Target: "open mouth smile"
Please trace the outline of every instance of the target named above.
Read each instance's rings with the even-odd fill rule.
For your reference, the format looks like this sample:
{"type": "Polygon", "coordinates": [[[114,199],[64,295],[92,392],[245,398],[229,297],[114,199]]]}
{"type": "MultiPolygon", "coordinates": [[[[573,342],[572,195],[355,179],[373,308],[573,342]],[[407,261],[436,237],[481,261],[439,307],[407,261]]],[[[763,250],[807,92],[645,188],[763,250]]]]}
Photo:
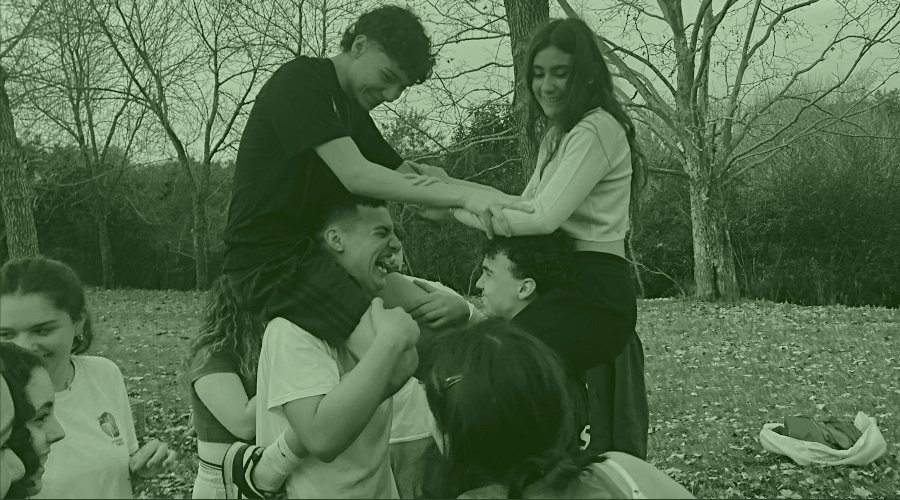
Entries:
{"type": "Polygon", "coordinates": [[[383,255],[376,259],[375,266],[376,269],[385,275],[391,272],[400,272],[400,264],[397,259],[394,258],[394,253],[383,255]]]}

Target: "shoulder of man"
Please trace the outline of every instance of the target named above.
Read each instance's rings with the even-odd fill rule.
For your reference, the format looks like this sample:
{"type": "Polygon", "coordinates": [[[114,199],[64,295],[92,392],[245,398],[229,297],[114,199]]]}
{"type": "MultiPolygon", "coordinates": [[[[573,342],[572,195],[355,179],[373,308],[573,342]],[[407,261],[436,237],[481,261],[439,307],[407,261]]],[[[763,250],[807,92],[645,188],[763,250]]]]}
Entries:
{"type": "Polygon", "coordinates": [[[284,345],[285,343],[293,345],[300,344],[325,351],[330,353],[332,351],[326,343],[301,327],[284,318],[276,317],[271,320],[267,325],[264,334],[263,341],[264,345],[284,345]]]}
{"type": "Polygon", "coordinates": [[[281,64],[269,78],[268,82],[276,81],[282,84],[285,82],[297,82],[298,85],[302,85],[307,88],[312,84],[320,84],[329,81],[327,72],[329,63],[326,59],[303,56],[299,56],[281,64]]]}

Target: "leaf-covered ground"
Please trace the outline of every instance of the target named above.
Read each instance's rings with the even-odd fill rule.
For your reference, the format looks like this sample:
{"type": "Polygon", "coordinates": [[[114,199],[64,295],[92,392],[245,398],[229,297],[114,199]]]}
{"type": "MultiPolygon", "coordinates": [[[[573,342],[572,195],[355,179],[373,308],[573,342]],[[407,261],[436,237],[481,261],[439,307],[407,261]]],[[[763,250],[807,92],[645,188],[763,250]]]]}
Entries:
{"type": "MultiPolygon", "coordinates": [[[[642,301],[639,305],[639,333],[644,344],[651,409],[650,462],[667,472],[701,498],[900,498],[900,343],[900,311],[874,308],[808,307],[760,302],[720,305],[667,299],[642,301]],[[764,423],[782,421],[786,414],[831,415],[852,420],[858,410],[875,417],[889,447],[882,459],[866,467],[799,467],[787,458],[765,452],[756,440],[764,423]]],[[[138,494],[149,497],[189,498],[197,466],[193,440],[185,436],[189,405],[180,376],[186,345],[194,330],[202,297],[201,293],[130,290],[92,291],[89,298],[98,334],[92,352],[118,362],[132,396],[146,401],[146,435],[168,441],[181,453],[179,470],[138,485],[138,494]]]]}

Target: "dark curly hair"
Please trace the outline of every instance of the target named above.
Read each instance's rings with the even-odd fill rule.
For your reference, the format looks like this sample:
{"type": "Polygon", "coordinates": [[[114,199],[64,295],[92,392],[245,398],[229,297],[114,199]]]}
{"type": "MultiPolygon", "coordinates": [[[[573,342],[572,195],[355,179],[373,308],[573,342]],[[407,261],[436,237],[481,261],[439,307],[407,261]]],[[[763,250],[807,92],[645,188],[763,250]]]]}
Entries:
{"type": "Polygon", "coordinates": [[[519,279],[530,278],[534,280],[537,285],[538,292],[545,292],[560,286],[572,277],[573,270],[574,246],[570,238],[559,229],[550,234],[508,237],[497,237],[485,240],[482,246],[482,257],[494,257],[501,254],[506,256],[512,264],[511,272],[513,276],[519,279]]]}
{"type": "Polygon", "coordinates": [[[431,51],[431,40],[425,32],[420,20],[414,13],[407,9],[392,5],[385,5],[371,10],[361,15],[344,33],[341,42],[342,51],[349,51],[357,36],[362,35],[377,42],[388,56],[399,64],[415,84],[421,84],[431,76],[435,58],[431,51]]]}
{"type": "Polygon", "coordinates": [[[40,256],[10,260],[0,268],[0,295],[20,295],[37,294],[42,295],[52,302],[54,306],[67,313],[73,321],[84,319],[84,326],[80,335],[76,334],[72,348],[72,354],[82,354],[88,350],[93,340],[90,315],[87,309],[83,283],[75,272],[66,263],[40,256]]]}
{"type": "Polygon", "coordinates": [[[7,444],[12,451],[20,458],[25,468],[25,478],[12,483],[10,490],[7,494],[8,498],[25,498],[30,486],[30,480],[41,466],[40,459],[35,449],[30,432],[27,427],[27,423],[33,418],[37,410],[29,399],[26,388],[37,369],[45,369],[40,358],[34,354],[12,343],[4,342],[0,344],[0,371],[8,384],[13,402],[14,412],[13,429],[7,444]]]}

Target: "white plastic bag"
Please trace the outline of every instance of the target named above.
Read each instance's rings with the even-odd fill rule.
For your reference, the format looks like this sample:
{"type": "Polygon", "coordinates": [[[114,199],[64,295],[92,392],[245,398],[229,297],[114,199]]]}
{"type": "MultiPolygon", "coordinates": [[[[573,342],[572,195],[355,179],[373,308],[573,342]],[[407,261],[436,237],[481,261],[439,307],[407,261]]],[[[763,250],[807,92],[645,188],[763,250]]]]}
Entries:
{"type": "Polygon", "coordinates": [[[765,450],[787,456],[794,460],[798,465],[808,465],[812,463],[828,465],[866,465],[876,460],[885,453],[887,445],[883,436],[877,427],[875,418],[867,416],[864,412],[858,412],[854,420],[855,427],[861,431],[862,435],[851,448],[844,450],[835,449],[820,443],[801,440],[779,434],[771,430],[783,424],[775,423],[765,423],[758,439],[765,450]]]}

